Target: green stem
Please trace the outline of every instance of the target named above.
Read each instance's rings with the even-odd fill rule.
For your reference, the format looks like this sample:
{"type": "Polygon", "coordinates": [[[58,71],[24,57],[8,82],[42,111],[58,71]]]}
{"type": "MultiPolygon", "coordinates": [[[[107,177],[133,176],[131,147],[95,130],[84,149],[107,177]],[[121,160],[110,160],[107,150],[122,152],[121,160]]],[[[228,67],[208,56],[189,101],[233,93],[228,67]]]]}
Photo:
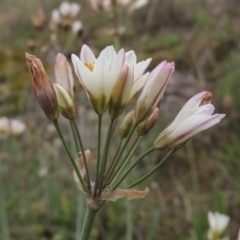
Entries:
{"type": "Polygon", "coordinates": [[[76,163],[70,151],[62,134],[61,130],[59,126],[58,121],[53,121],[53,122],[58,133],[64,147],[74,168],[75,171],[80,181],[84,188],[86,187],[86,185],[80,173],[76,163]]]}
{"type": "Polygon", "coordinates": [[[71,120],[73,124],[77,137],[80,147],[83,158],[84,166],[86,173],[86,177],[88,189],[90,192],[91,188],[90,179],[89,173],[88,166],[85,154],[84,148],[81,137],[76,124],[75,120],[71,120]]]}
{"type": "Polygon", "coordinates": [[[108,178],[108,174],[109,175],[111,171],[117,156],[119,152],[122,145],[122,138],[121,140],[118,147],[114,157],[105,176],[104,181],[104,183],[105,185],[108,178]]]}
{"type": "Polygon", "coordinates": [[[77,153],[78,153],[82,150],[80,150],[80,146],[79,146],[77,138],[76,133],[74,129],[75,129],[72,121],[69,120],[71,128],[71,130],[73,137],[74,142],[77,153]]]}
{"type": "Polygon", "coordinates": [[[127,188],[131,188],[137,185],[143,181],[150,176],[159,169],[162,165],[176,150],[177,149],[172,148],[169,152],[155,167],[150,171],[142,177],[140,178],[136,181],[127,187],[127,188]]]}
{"type": "Polygon", "coordinates": [[[102,119],[102,115],[99,115],[98,128],[98,144],[97,159],[96,175],[95,184],[94,195],[92,196],[96,196],[97,195],[97,191],[99,183],[99,174],[100,168],[99,170],[100,164],[101,148],[101,131],[102,119]]]}
{"type": "Polygon", "coordinates": [[[104,149],[101,165],[100,174],[99,179],[100,177],[99,188],[98,195],[100,196],[102,190],[104,177],[106,169],[107,157],[108,157],[109,145],[111,139],[112,133],[113,128],[115,120],[113,120],[111,119],[108,129],[108,131],[106,137],[104,149]]]}
{"type": "Polygon", "coordinates": [[[119,159],[120,160],[122,155],[124,152],[124,151],[128,144],[137,126],[137,124],[135,124],[131,130],[128,136],[124,142],[124,143],[119,153],[116,158],[112,167],[111,172],[109,176],[109,179],[113,177],[112,176],[118,163],[119,163],[119,159]]]}
{"type": "Polygon", "coordinates": [[[113,186],[114,184],[124,171],[126,168],[130,160],[131,160],[134,153],[142,138],[139,135],[135,140],[125,157],[122,161],[120,165],[113,175],[111,179],[109,180],[108,184],[110,184],[110,182],[113,186]]]}
{"type": "Polygon", "coordinates": [[[152,147],[149,149],[144,153],[136,159],[136,160],[129,168],[125,173],[113,187],[112,185],[112,190],[114,191],[121,183],[127,176],[131,171],[144,157],[156,149],[153,147],[152,147]]]}
{"type": "Polygon", "coordinates": [[[91,232],[95,217],[98,211],[98,209],[95,209],[91,208],[88,204],[87,208],[82,229],[81,235],[80,236],[80,240],[89,240],[90,238],[90,236],[91,232]]]}

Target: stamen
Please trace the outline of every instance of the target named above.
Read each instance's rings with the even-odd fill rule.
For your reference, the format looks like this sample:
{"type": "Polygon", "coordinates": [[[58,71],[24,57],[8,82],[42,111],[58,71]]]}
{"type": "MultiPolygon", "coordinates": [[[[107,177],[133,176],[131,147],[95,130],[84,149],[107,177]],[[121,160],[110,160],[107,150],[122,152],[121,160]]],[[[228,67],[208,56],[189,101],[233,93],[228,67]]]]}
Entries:
{"type": "Polygon", "coordinates": [[[90,61],[89,63],[85,63],[85,66],[91,71],[93,71],[94,67],[94,63],[93,62],[91,63],[90,61]]]}

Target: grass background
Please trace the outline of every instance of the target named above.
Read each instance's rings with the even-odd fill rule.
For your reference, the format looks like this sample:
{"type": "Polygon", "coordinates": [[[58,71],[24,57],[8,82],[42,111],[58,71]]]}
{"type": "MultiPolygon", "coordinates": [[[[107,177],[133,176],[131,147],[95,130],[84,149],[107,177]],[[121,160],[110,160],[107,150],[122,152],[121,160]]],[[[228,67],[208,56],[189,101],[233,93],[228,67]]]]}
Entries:
{"type": "MultiPolygon", "coordinates": [[[[72,175],[72,168],[54,129],[37,104],[32,92],[30,77],[26,66],[24,52],[35,54],[43,61],[49,76],[53,78],[53,70],[56,52],[60,51],[69,57],[72,52],[78,54],[83,43],[88,44],[97,53],[107,45],[112,44],[117,48],[133,49],[137,54],[139,60],[152,57],[151,69],[162,60],[175,61],[176,71],[170,83],[161,110],[159,122],[154,129],[141,143],[138,153],[150,146],[156,136],[170,121],[188,98],[201,90],[209,90],[213,92],[213,100],[217,112],[226,113],[227,117],[217,126],[196,136],[184,147],[180,150],[153,176],[141,184],[138,189],[149,186],[150,192],[144,199],[133,201],[120,200],[106,205],[100,212],[95,223],[91,239],[96,240],[126,240],[155,240],[186,239],[197,240],[206,239],[208,226],[206,213],[210,210],[228,214],[231,220],[227,233],[232,239],[236,239],[240,221],[240,179],[239,116],[240,40],[240,2],[236,0],[223,1],[215,0],[180,0],[170,1],[150,0],[149,4],[130,15],[126,15],[126,9],[118,9],[117,21],[113,21],[113,17],[104,12],[94,12],[87,1],[78,1],[82,7],[79,18],[83,23],[84,31],[78,38],[67,32],[61,36],[64,40],[58,48],[51,44],[48,25],[52,9],[59,7],[60,1],[0,0],[0,116],[19,117],[28,125],[27,131],[22,136],[0,140],[0,239],[6,240],[13,239],[19,240],[50,239],[56,240],[69,239],[77,239],[75,232],[80,230],[85,207],[83,197],[76,187],[72,175]],[[41,29],[34,28],[31,19],[41,8],[45,15],[45,22],[41,29]],[[118,36],[111,33],[115,25],[125,27],[125,32],[118,36]]],[[[85,145],[93,152],[96,148],[95,143],[96,137],[95,129],[96,118],[78,82],[75,77],[76,105],[78,109],[78,123],[83,132],[85,145]]],[[[163,157],[165,152],[154,153],[133,171],[127,181],[130,182],[153,167],[157,160],[163,157]]],[[[69,142],[73,145],[66,120],[61,119],[61,124],[69,142]]]]}

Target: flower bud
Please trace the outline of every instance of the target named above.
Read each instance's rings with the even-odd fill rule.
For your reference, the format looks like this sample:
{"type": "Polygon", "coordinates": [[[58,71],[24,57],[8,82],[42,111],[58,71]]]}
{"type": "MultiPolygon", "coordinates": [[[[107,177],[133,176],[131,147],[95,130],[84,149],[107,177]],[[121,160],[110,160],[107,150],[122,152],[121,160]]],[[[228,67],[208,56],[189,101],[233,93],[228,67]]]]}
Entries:
{"type": "Polygon", "coordinates": [[[119,132],[119,137],[122,139],[126,138],[128,135],[132,127],[135,122],[135,111],[133,110],[127,114],[124,119],[120,127],[119,132]]]}
{"type": "Polygon", "coordinates": [[[72,99],[74,95],[73,90],[74,81],[73,78],[72,70],[69,64],[67,59],[63,54],[59,53],[58,53],[56,58],[55,71],[56,82],[64,88],[72,99]]]}
{"type": "Polygon", "coordinates": [[[156,108],[154,110],[147,120],[144,121],[138,125],[137,130],[138,135],[141,136],[146,135],[153,127],[157,121],[159,114],[159,110],[160,109],[156,108]]]}
{"type": "Polygon", "coordinates": [[[58,102],[59,110],[64,117],[68,119],[72,119],[74,118],[76,114],[76,110],[72,99],[63,87],[62,87],[58,84],[53,84],[57,97],[58,102]]]}
{"type": "Polygon", "coordinates": [[[26,58],[28,67],[32,77],[32,84],[35,95],[39,104],[48,118],[53,121],[57,120],[59,116],[59,113],[57,99],[53,86],[46,73],[45,72],[44,68],[41,61],[36,56],[26,53],[26,58]]]}

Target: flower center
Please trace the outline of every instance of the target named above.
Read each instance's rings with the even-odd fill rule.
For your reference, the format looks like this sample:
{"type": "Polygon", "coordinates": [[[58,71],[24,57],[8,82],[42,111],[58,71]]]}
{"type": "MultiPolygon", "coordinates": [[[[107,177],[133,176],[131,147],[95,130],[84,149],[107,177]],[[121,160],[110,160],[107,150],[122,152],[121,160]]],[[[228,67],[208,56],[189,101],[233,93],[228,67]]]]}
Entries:
{"type": "Polygon", "coordinates": [[[91,71],[93,71],[94,67],[94,63],[92,62],[88,62],[90,63],[85,63],[85,66],[91,71]]]}

